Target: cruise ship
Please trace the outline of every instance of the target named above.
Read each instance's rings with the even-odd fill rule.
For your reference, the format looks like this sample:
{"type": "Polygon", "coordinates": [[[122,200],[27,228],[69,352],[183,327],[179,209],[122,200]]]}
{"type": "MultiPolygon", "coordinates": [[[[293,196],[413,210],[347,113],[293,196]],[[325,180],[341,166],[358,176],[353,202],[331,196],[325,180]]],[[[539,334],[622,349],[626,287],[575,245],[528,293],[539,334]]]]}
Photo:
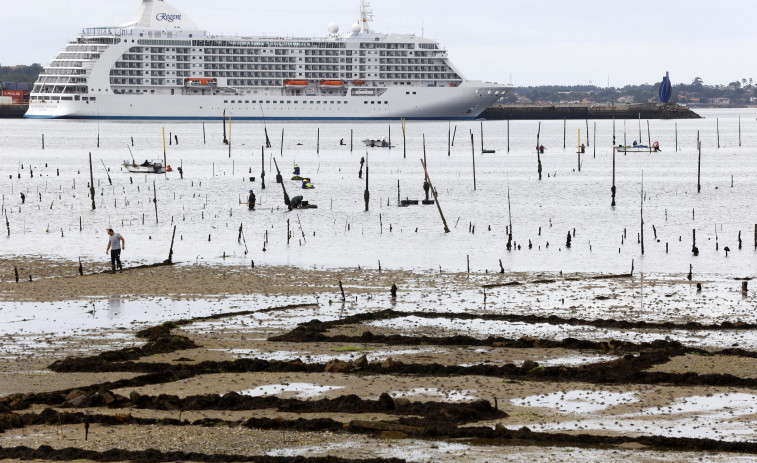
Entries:
{"type": "Polygon", "coordinates": [[[461,120],[473,119],[510,90],[511,86],[467,80],[449,60],[447,51],[435,41],[414,35],[377,33],[372,30],[373,13],[367,0],[360,2],[360,20],[346,33],[340,33],[337,23],[328,24],[328,36],[320,38],[216,36],[208,33],[178,9],[162,0],[143,0],[135,18],[122,26],[86,28],[58,54],[39,76],[30,95],[28,118],[156,119],[197,120],[221,119],[224,115],[239,120],[380,120],[384,119],[461,120]]]}

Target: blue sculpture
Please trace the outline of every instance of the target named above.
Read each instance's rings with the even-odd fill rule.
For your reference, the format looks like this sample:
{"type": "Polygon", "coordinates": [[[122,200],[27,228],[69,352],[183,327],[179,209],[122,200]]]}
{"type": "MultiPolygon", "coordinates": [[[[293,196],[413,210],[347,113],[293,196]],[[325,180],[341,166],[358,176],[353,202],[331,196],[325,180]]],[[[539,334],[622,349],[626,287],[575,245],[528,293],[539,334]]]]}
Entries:
{"type": "Polygon", "coordinates": [[[669,72],[666,72],[666,76],[663,79],[659,87],[659,99],[661,103],[667,103],[670,98],[672,93],[672,89],[669,77],[669,72]]]}

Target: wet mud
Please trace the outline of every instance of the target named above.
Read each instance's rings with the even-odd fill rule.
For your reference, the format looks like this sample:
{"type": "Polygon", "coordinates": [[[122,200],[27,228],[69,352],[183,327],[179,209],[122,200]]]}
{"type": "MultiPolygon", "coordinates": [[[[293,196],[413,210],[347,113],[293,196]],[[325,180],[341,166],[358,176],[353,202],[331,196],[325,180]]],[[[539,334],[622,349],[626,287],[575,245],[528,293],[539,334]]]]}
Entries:
{"type": "MultiPolygon", "coordinates": [[[[652,366],[666,364],[673,357],[689,354],[755,357],[757,353],[738,349],[710,351],[686,346],[676,341],[657,341],[646,343],[587,341],[568,338],[559,341],[527,338],[508,339],[491,336],[481,340],[468,336],[439,337],[372,334],[369,330],[356,337],[326,334],[333,327],[408,316],[443,317],[450,319],[475,318],[533,323],[576,324],[598,327],[716,330],[721,329],[754,329],[753,325],[724,323],[717,325],[634,322],[493,314],[484,315],[400,312],[389,310],[354,315],[329,322],[313,320],[269,341],[296,343],[322,342],[400,345],[479,346],[527,349],[567,348],[580,351],[611,352],[623,357],[607,362],[573,366],[541,366],[535,361],[502,365],[480,364],[470,366],[405,363],[389,359],[381,362],[368,362],[365,356],[348,362],[311,363],[244,358],[231,361],[206,361],[193,364],[135,362],[142,357],[202,347],[190,338],[173,334],[172,330],[199,321],[218,320],[252,314],[249,310],[165,323],[138,332],[136,336],[147,341],[142,346],[107,352],[87,357],[71,357],[51,364],[50,369],[59,373],[72,372],[129,371],[146,373],[134,378],[57,391],[0,396],[0,432],[30,426],[98,423],[109,426],[221,426],[302,432],[350,433],[380,438],[401,439],[411,437],[442,440],[455,439],[478,445],[518,446],[570,446],[602,448],[634,444],[646,449],[732,452],[757,454],[757,443],[698,438],[676,438],[661,436],[627,436],[534,432],[527,428],[510,429],[500,424],[486,427],[475,424],[505,419],[509,415],[485,399],[460,403],[439,401],[413,402],[384,393],[376,400],[364,399],[352,394],[314,400],[245,395],[238,393],[181,396],[164,394],[152,396],[132,391],[128,397],[112,392],[117,389],[174,382],[197,376],[224,373],[311,373],[336,372],[349,375],[437,377],[460,376],[489,376],[511,381],[562,382],[627,385],[634,384],[659,384],[679,386],[722,386],[757,389],[757,378],[744,378],[726,374],[673,373],[648,371],[652,366]],[[206,418],[192,421],[173,418],[134,418],[127,409],[154,410],[170,412],[223,410],[232,411],[273,410],[280,413],[305,415],[296,419],[262,418],[228,421],[206,418]],[[388,421],[351,420],[347,423],[326,417],[307,419],[307,414],[377,414],[395,417],[388,421]],[[75,410],[97,408],[114,412],[94,414],[75,410]],[[24,411],[39,405],[50,407],[38,413],[24,411]]],[[[63,460],[82,459],[97,461],[168,461],[353,462],[397,462],[405,460],[286,457],[166,452],[153,449],[138,451],[115,449],[104,452],[73,448],[57,449],[45,445],[35,449],[21,446],[0,448],[0,458],[63,460]]],[[[306,306],[294,305],[264,310],[284,310],[306,306]]]]}

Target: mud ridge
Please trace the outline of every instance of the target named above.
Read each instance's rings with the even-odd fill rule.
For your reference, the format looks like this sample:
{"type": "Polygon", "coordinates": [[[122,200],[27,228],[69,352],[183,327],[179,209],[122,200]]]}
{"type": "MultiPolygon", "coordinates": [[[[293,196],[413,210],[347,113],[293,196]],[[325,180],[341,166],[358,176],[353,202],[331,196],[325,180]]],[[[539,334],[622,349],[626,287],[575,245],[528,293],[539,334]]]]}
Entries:
{"type": "Polygon", "coordinates": [[[208,454],[188,452],[163,452],[153,449],[138,451],[119,449],[112,449],[104,452],[100,452],[75,448],[55,449],[49,446],[44,445],[36,449],[23,446],[8,448],[0,448],[0,458],[9,459],[61,461],[86,460],[106,462],[127,461],[136,461],[144,463],[152,463],[182,461],[211,462],[244,462],[267,463],[404,463],[405,460],[395,458],[349,459],[329,456],[325,457],[285,457],[215,454],[208,454]]]}

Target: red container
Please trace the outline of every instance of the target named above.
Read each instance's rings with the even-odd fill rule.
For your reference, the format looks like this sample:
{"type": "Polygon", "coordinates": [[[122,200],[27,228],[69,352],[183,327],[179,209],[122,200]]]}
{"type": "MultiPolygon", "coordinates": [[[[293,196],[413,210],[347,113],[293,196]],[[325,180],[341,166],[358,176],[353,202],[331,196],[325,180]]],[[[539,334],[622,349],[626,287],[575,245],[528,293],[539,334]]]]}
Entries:
{"type": "Polygon", "coordinates": [[[2,96],[8,96],[12,97],[14,103],[23,101],[25,96],[28,92],[23,90],[2,90],[2,96]]]}

